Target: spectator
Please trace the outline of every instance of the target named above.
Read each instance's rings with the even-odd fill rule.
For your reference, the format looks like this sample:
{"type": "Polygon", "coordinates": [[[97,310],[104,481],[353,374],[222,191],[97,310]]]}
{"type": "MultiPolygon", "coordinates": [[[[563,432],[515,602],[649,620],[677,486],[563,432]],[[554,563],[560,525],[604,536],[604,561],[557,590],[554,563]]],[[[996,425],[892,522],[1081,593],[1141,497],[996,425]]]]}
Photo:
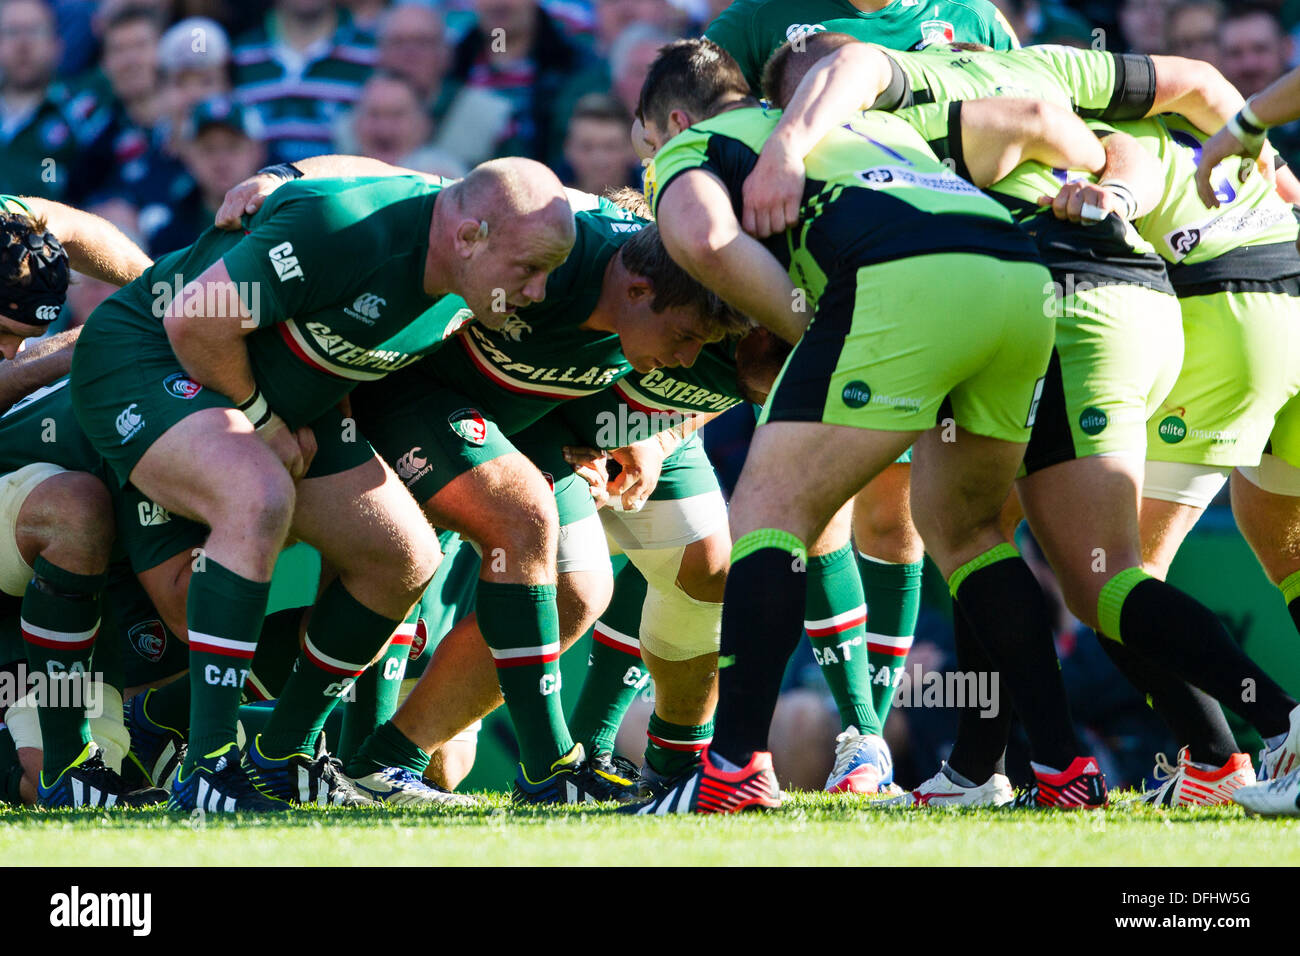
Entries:
{"type": "Polygon", "coordinates": [[[146,6],[132,5],[117,7],[108,15],[103,28],[103,50],[100,66],[108,84],[109,144],[114,168],[120,168],[141,158],[150,147],[153,130],[160,118],[162,107],[157,58],[162,25],[155,10],[146,6]]]}
{"type": "Polygon", "coordinates": [[[591,93],[580,99],[570,119],[564,150],[565,159],[573,174],[564,180],[575,188],[600,196],[607,189],[639,184],[640,163],[632,148],[628,133],[631,123],[631,116],[617,99],[607,94],[591,93]]]}
{"type": "Polygon", "coordinates": [[[555,105],[563,86],[585,66],[585,54],[563,31],[557,20],[542,9],[536,0],[476,0],[477,22],[456,47],[451,74],[455,80],[471,88],[492,90],[510,102],[512,118],[503,136],[496,145],[496,155],[524,155],[554,164],[560,159],[562,141],[556,133],[555,105]]]}
{"type": "Polygon", "coordinates": [[[264,26],[238,40],[234,52],[236,94],[241,103],[254,109],[261,120],[272,162],[291,161],[322,153],[330,148],[333,124],[355,103],[376,59],[372,38],[341,17],[329,0],[276,0],[264,26]]]}
{"type": "Polygon", "coordinates": [[[612,47],[610,56],[611,90],[631,115],[637,108],[641,88],[650,65],[656,59],[659,48],[675,39],[672,35],[651,26],[638,24],[630,27],[621,34],[612,47]]]}
{"type": "Polygon", "coordinates": [[[254,116],[228,97],[202,101],[182,129],[179,140],[179,152],[192,185],[184,195],[169,197],[165,203],[152,203],[140,211],[140,227],[147,251],[153,257],[193,243],[200,233],[212,226],[217,211],[226,192],[258,170],[265,162],[266,150],[254,135],[257,121],[254,116]]]}
{"type": "Polygon", "coordinates": [[[655,27],[662,31],[675,33],[680,19],[680,13],[666,0],[595,0],[596,34],[596,51],[603,58],[609,58],[616,39],[635,23],[655,27]]]}
{"type": "Polygon", "coordinates": [[[1221,60],[1220,37],[1224,6],[1217,0],[1185,0],[1171,9],[1168,22],[1169,54],[1203,60],[1219,66],[1221,60]]]}
{"type": "Polygon", "coordinates": [[[1118,21],[1123,42],[1129,51],[1150,54],[1164,54],[1168,49],[1167,22],[1170,0],[1121,0],[1118,12],[1118,21]]]}
{"type": "MultiPolygon", "coordinates": [[[[59,319],[50,329],[50,333],[56,333],[83,325],[91,312],[119,288],[115,285],[75,272],[68,286],[66,306],[59,319]]],[[[138,232],[137,210],[124,200],[113,198],[85,206],[86,210],[107,220],[119,229],[131,240],[143,248],[144,244],[138,232]]]]}
{"type": "Polygon", "coordinates": [[[351,23],[367,33],[374,34],[385,11],[388,6],[387,0],[340,0],[338,6],[346,11],[351,23]]]}
{"type": "Polygon", "coordinates": [[[451,48],[447,41],[444,19],[438,10],[423,2],[407,2],[391,7],[379,21],[377,32],[377,64],[379,68],[405,77],[415,88],[428,109],[436,114],[440,100],[444,98],[444,81],[451,62],[451,48]]]}
{"type": "Polygon", "coordinates": [[[31,194],[57,200],[78,200],[96,185],[105,163],[94,161],[107,127],[107,112],[90,97],[72,98],[61,84],[51,83],[61,50],[52,9],[44,0],[6,0],[0,7],[0,181],[7,192],[31,194]]]}
{"type": "Polygon", "coordinates": [[[1246,96],[1250,96],[1267,86],[1287,71],[1292,51],[1292,40],[1283,30],[1280,20],[1274,10],[1262,3],[1238,3],[1232,5],[1224,17],[1219,28],[1222,52],[1221,68],[1226,77],[1246,96]]]}
{"type": "Polygon", "coordinates": [[[459,160],[430,144],[433,127],[433,120],[425,110],[415,87],[404,77],[382,71],[374,73],[362,89],[361,97],[351,117],[351,125],[359,153],[388,163],[422,172],[454,178],[464,176],[468,169],[459,160]]]}

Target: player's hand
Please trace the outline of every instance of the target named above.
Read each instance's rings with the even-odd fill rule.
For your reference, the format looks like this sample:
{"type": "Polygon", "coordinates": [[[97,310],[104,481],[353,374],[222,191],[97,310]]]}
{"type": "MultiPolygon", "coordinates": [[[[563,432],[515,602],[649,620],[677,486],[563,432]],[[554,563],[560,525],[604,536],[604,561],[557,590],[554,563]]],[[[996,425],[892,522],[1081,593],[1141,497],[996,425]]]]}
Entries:
{"type": "MultiPolygon", "coordinates": [[[[258,436],[266,443],[282,462],[294,480],[301,478],[306,473],[307,465],[304,461],[303,449],[298,433],[292,432],[282,418],[272,412],[271,419],[257,431],[258,436]]],[[[314,445],[314,436],[311,443],[314,445]]]]}
{"type": "Polygon", "coordinates": [[[795,155],[775,141],[769,141],[760,154],[755,166],[743,184],[743,212],[742,223],[744,230],[760,239],[783,231],[797,223],[805,184],[805,167],[802,157],[795,155]]]}
{"type": "Polygon", "coordinates": [[[268,174],[255,174],[228,190],[215,217],[215,225],[219,228],[227,230],[239,230],[242,226],[242,216],[255,214],[268,195],[286,181],[280,177],[268,174]]]}
{"type": "Polygon", "coordinates": [[[1038,200],[1040,205],[1051,205],[1054,215],[1059,219],[1091,225],[1102,221],[1112,212],[1123,213],[1112,194],[1107,190],[1094,183],[1075,182],[1066,184],[1055,197],[1040,196],[1038,200]]]}
{"type": "Polygon", "coordinates": [[[296,431],[294,435],[298,442],[302,458],[303,476],[309,471],[315,456],[318,450],[318,446],[313,429],[307,426],[303,426],[296,431]]]}
{"type": "Polygon", "coordinates": [[[610,456],[620,464],[622,471],[609,484],[609,494],[619,496],[622,511],[637,512],[642,508],[657,486],[666,452],[656,435],[642,441],[610,452],[610,456]]]}
{"type": "Polygon", "coordinates": [[[566,461],[574,467],[574,471],[588,483],[590,492],[597,508],[605,507],[609,500],[609,481],[607,467],[608,455],[595,449],[567,446],[562,450],[566,461]]]}

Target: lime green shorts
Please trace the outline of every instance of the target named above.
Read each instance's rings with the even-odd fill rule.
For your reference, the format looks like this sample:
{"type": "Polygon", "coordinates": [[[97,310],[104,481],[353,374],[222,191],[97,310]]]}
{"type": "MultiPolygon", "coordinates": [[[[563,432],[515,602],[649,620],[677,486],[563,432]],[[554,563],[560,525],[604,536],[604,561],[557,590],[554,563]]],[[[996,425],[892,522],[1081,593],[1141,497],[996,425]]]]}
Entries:
{"type": "Polygon", "coordinates": [[[923,431],[935,425],[942,407],[948,407],[957,425],[975,434],[1020,443],[1028,441],[1036,390],[1047,366],[1054,326],[1043,305],[1052,287],[1049,271],[1036,262],[1009,261],[983,255],[942,253],[870,265],[832,278],[821,296],[812,323],[785,363],[758,422],[807,421],[885,431],[923,431]]]}
{"type": "Polygon", "coordinates": [[[1175,296],[1135,284],[1084,285],[1057,300],[1056,341],[1024,464],[1026,474],[1057,464],[1091,455],[1129,453],[1142,457],[1147,447],[1147,423],[1174,384],[1183,360],[1182,318],[1175,296]]]}
{"type": "Polygon", "coordinates": [[[1257,465],[1272,432],[1274,454],[1300,465],[1300,422],[1294,421],[1300,410],[1292,411],[1288,403],[1300,390],[1300,298],[1272,292],[1217,293],[1180,299],[1186,348],[1182,369],[1172,389],[1148,424],[1148,459],[1225,467],[1257,465]]]}

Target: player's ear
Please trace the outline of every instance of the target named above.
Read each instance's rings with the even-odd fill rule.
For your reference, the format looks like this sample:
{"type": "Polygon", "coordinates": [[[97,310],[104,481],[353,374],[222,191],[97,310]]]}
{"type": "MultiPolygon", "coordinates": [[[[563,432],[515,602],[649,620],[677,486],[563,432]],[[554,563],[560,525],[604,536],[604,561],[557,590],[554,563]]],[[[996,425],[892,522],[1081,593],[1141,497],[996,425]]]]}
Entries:
{"type": "Polygon", "coordinates": [[[469,258],[473,253],[475,248],[486,235],[486,223],[474,218],[465,218],[458,222],[455,234],[455,249],[457,254],[463,258],[469,258]]]}
{"type": "Polygon", "coordinates": [[[686,111],[678,109],[670,111],[668,119],[668,133],[670,138],[680,133],[694,124],[694,121],[686,111]]]}

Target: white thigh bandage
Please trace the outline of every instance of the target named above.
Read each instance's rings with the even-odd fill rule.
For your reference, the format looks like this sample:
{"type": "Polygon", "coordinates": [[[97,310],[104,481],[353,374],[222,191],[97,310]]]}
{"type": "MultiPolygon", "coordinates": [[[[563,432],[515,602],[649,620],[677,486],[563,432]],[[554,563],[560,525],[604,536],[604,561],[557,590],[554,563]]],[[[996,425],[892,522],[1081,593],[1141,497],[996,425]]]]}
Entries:
{"type": "Polygon", "coordinates": [[[1145,475],[1142,493],[1144,497],[1205,509],[1222,488],[1231,471],[1231,467],[1218,467],[1210,465],[1148,460],[1145,464],[1145,475]]]}
{"type": "MultiPolygon", "coordinates": [[[[123,721],[123,702],[120,690],[102,683],[95,699],[95,714],[90,717],[92,737],[102,750],[102,759],[109,768],[120,774],[123,762],[130,747],[130,737],[123,721]]],[[[33,691],[16,702],[7,712],[6,721],[16,748],[44,749],[42,739],[35,696],[33,691]]]]}
{"type": "Polygon", "coordinates": [[[1300,497],[1300,469],[1274,455],[1265,453],[1262,457],[1259,466],[1240,467],[1236,469],[1249,481],[1266,492],[1283,496],[1300,497]]]}
{"type": "Polygon", "coordinates": [[[608,571],[610,567],[610,555],[600,517],[590,514],[576,522],[560,526],[557,551],[557,573],[588,571],[608,571]]]}
{"type": "Polygon", "coordinates": [[[35,488],[48,479],[65,471],[62,467],[46,463],[33,463],[0,477],[0,589],[11,596],[22,596],[34,572],[22,557],[16,542],[16,535],[19,515],[22,505],[35,488]]]}
{"type": "Polygon", "coordinates": [[[706,538],[727,525],[727,511],[725,501],[720,492],[714,491],[681,499],[647,501],[639,512],[633,513],[603,509],[599,512],[606,531],[613,543],[624,552],[639,549],[653,550],[675,548],[706,538]]]}
{"type": "Polygon", "coordinates": [[[671,661],[687,660],[719,651],[722,604],[700,601],[687,595],[676,582],[685,546],[652,550],[628,550],[627,557],[646,579],[647,592],[642,611],[639,637],[643,648],[656,657],[671,661]]]}

